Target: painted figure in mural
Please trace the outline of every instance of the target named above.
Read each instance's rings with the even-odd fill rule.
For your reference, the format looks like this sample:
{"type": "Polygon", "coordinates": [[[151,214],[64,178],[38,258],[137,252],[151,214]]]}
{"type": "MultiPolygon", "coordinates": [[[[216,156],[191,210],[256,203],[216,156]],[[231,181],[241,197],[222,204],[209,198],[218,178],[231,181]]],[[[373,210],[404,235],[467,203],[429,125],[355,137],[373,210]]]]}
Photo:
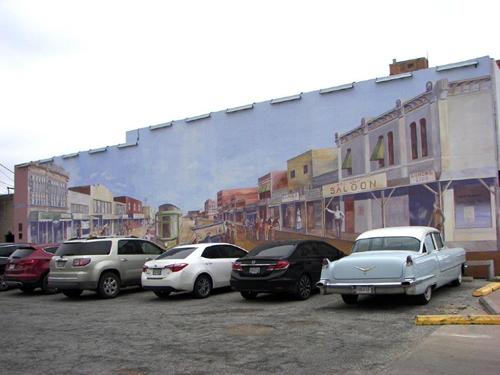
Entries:
{"type": "Polygon", "coordinates": [[[296,230],[302,230],[302,221],[300,208],[297,208],[296,215],[296,230]]]}
{"type": "Polygon", "coordinates": [[[9,230],[5,236],[4,235],[5,239],[5,242],[12,243],[15,241],[15,237],[13,233],[9,230]]]}
{"type": "Polygon", "coordinates": [[[435,227],[437,229],[442,233],[443,233],[445,217],[442,210],[439,206],[437,199],[433,205],[433,211],[431,219],[431,226],[435,227]]]}
{"type": "Polygon", "coordinates": [[[336,209],[332,210],[327,207],[324,209],[333,215],[333,228],[336,232],[336,237],[340,239],[340,235],[341,231],[342,223],[345,217],[344,213],[341,211],[338,204],[336,204],[334,208],[336,209]]]}
{"type": "Polygon", "coordinates": [[[265,225],[265,239],[268,240],[270,239],[270,234],[272,227],[272,217],[270,217],[266,220],[265,225]]]}
{"type": "Polygon", "coordinates": [[[259,216],[257,216],[255,223],[255,237],[257,241],[260,240],[260,236],[261,220],[259,216]]]}

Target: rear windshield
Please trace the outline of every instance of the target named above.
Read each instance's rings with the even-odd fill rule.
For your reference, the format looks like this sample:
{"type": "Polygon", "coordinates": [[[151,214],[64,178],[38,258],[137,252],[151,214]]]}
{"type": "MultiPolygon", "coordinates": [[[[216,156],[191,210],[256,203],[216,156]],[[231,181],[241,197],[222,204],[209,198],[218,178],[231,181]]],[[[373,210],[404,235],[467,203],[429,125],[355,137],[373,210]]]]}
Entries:
{"type": "Polygon", "coordinates": [[[356,252],[396,250],[413,251],[418,252],[420,248],[420,242],[418,239],[411,237],[379,237],[377,238],[361,239],[356,241],[353,248],[352,252],[356,252]]]}
{"type": "Polygon", "coordinates": [[[19,245],[8,245],[6,246],[0,247],[0,257],[9,257],[18,247],[19,249],[19,245]]]}
{"type": "Polygon", "coordinates": [[[50,253],[55,254],[56,250],[57,252],[58,247],[57,246],[55,247],[49,247],[43,248],[44,251],[50,253]]]}
{"type": "Polygon", "coordinates": [[[19,248],[12,253],[10,257],[14,259],[17,259],[24,258],[32,254],[35,250],[36,249],[30,248],[19,248]]]}
{"type": "Polygon", "coordinates": [[[197,247],[184,247],[182,248],[174,248],[167,251],[157,257],[156,259],[184,259],[190,255],[196,248],[197,247]]]}
{"type": "Polygon", "coordinates": [[[61,244],[55,254],[55,255],[59,256],[88,255],[107,255],[110,253],[112,242],[110,241],[97,241],[95,242],[81,242],[65,243],[61,244]]]}
{"type": "Polygon", "coordinates": [[[290,256],[294,250],[296,245],[294,244],[289,244],[285,245],[277,245],[269,247],[269,244],[265,247],[258,247],[249,252],[248,257],[277,257],[281,258],[290,256]]]}

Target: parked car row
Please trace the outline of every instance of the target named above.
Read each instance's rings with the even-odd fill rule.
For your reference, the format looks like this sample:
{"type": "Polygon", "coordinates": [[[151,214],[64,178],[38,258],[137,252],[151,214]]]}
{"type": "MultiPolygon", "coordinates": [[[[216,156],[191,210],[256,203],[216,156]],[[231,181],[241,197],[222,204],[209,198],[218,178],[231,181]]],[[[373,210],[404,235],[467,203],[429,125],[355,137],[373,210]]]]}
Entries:
{"type": "Polygon", "coordinates": [[[138,285],[162,298],[168,297],[171,293],[190,292],[197,298],[207,298],[214,288],[231,287],[240,292],[244,299],[255,299],[259,293],[288,293],[300,300],[308,299],[314,288],[320,288],[324,294],[339,293],[347,304],[356,304],[359,295],[370,294],[406,294],[416,296],[420,304],[429,302],[433,289],[449,283],[460,285],[465,259],[465,251],[459,248],[451,249],[444,246],[440,233],[436,229],[427,227],[400,227],[372,230],[360,235],[354,244],[352,254],[346,257],[342,252],[324,241],[304,240],[272,241],[259,245],[249,252],[235,245],[223,243],[210,243],[183,245],[166,251],[152,242],[143,239],[122,237],[116,238],[109,237],[78,239],[63,242],[52,257],[53,247],[47,245],[43,247],[23,246],[10,254],[5,277],[8,282],[16,282],[21,289],[28,292],[39,286],[45,291],[58,289],[68,297],[76,298],[85,290],[94,290],[103,298],[114,298],[123,287],[138,285]]]}

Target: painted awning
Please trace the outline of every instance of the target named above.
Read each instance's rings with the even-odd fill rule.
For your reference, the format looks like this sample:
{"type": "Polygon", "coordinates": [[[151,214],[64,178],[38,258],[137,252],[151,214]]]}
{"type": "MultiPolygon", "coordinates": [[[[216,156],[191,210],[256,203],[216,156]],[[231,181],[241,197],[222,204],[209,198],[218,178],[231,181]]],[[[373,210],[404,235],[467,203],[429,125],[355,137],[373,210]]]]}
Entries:
{"type": "Polygon", "coordinates": [[[353,153],[349,152],[345,155],[342,165],[342,169],[352,169],[352,154],[353,153]]]}
{"type": "Polygon", "coordinates": [[[385,152],[384,140],[383,137],[380,137],[371,155],[370,160],[371,161],[373,161],[384,160],[385,152]]]}

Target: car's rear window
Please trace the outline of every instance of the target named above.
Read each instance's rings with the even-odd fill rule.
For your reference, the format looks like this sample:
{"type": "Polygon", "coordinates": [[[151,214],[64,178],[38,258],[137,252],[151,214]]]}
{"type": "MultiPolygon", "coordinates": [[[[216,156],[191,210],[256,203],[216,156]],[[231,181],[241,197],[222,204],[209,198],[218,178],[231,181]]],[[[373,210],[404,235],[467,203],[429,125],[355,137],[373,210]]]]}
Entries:
{"type": "Polygon", "coordinates": [[[10,257],[13,259],[19,259],[24,258],[32,254],[35,250],[36,249],[30,248],[19,248],[12,253],[10,257]]]}
{"type": "Polygon", "coordinates": [[[111,249],[112,241],[96,241],[94,242],[75,242],[65,243],[61,244],[55,254],[55,255],[59,256],[88,255],[108,255],[111,249]]]}
{"type": "Polygon", "coordinates": [[[4,246],[0,247],[0,257],[9,257],[18,247],[19,249],[19,245],[6,245],[8,246],[4,246]]]}
{"type": "Polygon", "coordinates": [[[248,257],[277,257],[281,258],[290,256],[294,250],[296,246],[295,244],[279,244],[281,245],[258,247],[249,252],[248,257]]]}
{"type": "Polygon", "coordinates": [[[184,247],[182,248],[173,248],[165,252],[157,257],[156,259],[184,259],[190,255],[196,248],[197,247],[184,247]]]}
{"type": "Polygon", "coordinates": [[[57,246],[55,247],[47,247],[43,248],[44,251],[50,253],[55,254],[56,250],[57,252],[58,247],[57,246]]]}
{"type": "Polygon", "coordinates": [[[376,238],[370,238],[357,240],[354,245],[352,253],[353,252],[380,251],[392,251],[396,250],[413,251],[418,252],[420,249],[420,241],[413,237],[378,237],[376,238]]]}

